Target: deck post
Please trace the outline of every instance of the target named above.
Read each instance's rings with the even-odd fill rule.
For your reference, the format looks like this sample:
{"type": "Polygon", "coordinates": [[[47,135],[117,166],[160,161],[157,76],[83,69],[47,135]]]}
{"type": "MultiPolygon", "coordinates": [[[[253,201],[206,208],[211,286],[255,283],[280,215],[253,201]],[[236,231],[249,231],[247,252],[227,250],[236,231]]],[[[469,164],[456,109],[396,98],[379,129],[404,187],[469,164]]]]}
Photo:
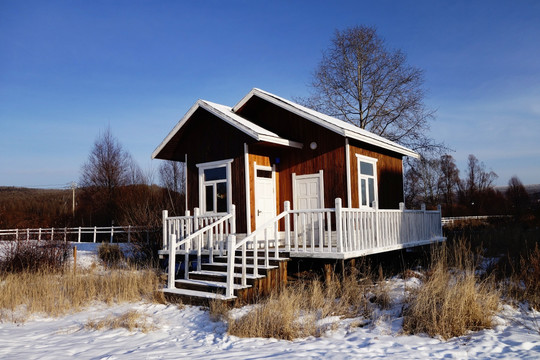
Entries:
{"type": "Polygon", "coordinates": [[[227,251],[228,249],[227,256],[228,259],[227,264],[228,264],[227,269],[226,297],[231,298],[234,294],[234,275],[235,257],[236,235],[229,235],[227,241],[227,251]]]}
{"type": "Polygon", "coordinates": [[[168,273],[168,286],[167,284],[168,289],[174,289],[175,287],[175,271],[176,249],[176,235],[172,233],[169,237],[169,242],[168,246],[169,250],[168,273]]]}
{"type": "Polygon", "coordinates": [[[291,242],[290,229],[290,212],[289,214],[290,208],[290,201],[285,201],[284,204],[284,211],[288,212],[287,213],[285,217],[285,251],[290,252],[291,247],[290,240],[291,242]]]}
{"type": "Polygon", "coordinates": [[[372,206],[375,211],[375,241],[376,247],[380,247],[381,246],[381,242],[379,238],[380,231],[379,226],[379,218],[378,205],[377,201],[373,201],[372,206]]]}
{"type": "Polygon", "coordinates": [[[343,244],[342,223],[342,203],[341,198],[337,198],[335,199],[336,219],[336,224],[337,246],[337,252],[339,253],[343,251],[343,244]]]}

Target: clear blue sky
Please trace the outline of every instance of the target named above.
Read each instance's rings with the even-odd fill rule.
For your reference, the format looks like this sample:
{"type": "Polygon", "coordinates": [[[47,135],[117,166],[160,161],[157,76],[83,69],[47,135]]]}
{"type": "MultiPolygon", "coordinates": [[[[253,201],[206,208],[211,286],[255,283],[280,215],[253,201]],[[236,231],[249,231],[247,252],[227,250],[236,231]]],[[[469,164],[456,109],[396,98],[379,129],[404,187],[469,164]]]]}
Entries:
{"type": "Polygon", "coordinates": [[[407,54],[409,64],[425,69],[426,105],[437,110],[431,136],[455,149],[454,156],[463,172],[468,154],[474,154],[500,176],[496,183],[504,186],[512,175],[518,175],[525,184],[540,183],[540,1],[530,1],[160,1],[50,1],[0,0],[0,186],[30,186],[65,184],[79,179],[81,166],[86,160],[96,138],[108,127],[146,172],[160,163],[150,160],[151,153],[195,101],[200,98],[232,106],[254,86],[288,98],[307,95],[311,74],[336,30],[360,24],[375,26],[390,47],[400,49],[407,54]]]}

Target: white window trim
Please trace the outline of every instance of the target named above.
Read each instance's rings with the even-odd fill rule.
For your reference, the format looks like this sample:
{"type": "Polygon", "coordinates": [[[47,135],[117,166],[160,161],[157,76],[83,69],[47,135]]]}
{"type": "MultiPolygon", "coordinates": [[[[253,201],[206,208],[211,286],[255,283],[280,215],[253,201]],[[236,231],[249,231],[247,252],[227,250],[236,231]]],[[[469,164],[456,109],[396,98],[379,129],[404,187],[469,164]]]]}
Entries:
{"type": "Polygon", "coordinates": [[[375,197],[374,201],[378,202],[378,172],[377,165],[378,159],[359,154],[355,154],[357,158],[357,168],[358,186],[357,190],[358,194],[359,208],[372,208],[372,204],[362,205],[361,186],[361,178],[364,177],[368,178],[371,176],[363,175],[361,173],[360,162],[367,162],[372,164],[374,169],[374,176],[373,174],[374,182],[374,197],[375,197]]]}
{"type": "MultiPolygon", "coordinates": [[[[213,168],[226,167],[227,198],[227,213],[229,213],[232,207],[232,193],[231,164],[234,159],[227,159],[225,160],[213,161],[211,162],[196,164],[196,166],[199,170],[199,207],[202,214],[217,214],[217,211],[207,212],[206,209],[206,198],[204,175],[204,170],[213,168]]],[[[207,184],[215,183],[217,181],[211,181],[207,184]]],[[[216,206],[213,207],[217,210],[216,206]]]]}
{"type": "Polygon", "coordinates": [[[297,202],[298,204],[297,195],[297,180],[300,179],[318,177],[320,178],[319,184],[320,200],[320,209],[324,208],[324,174],[322,168],[318,173],[302,175],[296,175],[296,173],[292,173],[293,197],[293,209],[297,209],[297,202]]]}

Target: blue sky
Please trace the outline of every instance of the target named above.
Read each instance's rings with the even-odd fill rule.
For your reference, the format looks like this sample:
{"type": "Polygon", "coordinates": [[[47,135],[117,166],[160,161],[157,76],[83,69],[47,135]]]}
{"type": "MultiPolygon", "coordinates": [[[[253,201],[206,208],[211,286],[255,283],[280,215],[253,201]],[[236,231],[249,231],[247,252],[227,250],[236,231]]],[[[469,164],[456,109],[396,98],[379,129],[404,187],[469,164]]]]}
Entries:
{"type": "Polygon", "coordinates": [[[400,48],[408,57],[408,63],[425,70],[426,106],[437,110],[430,135],[451,147],[460,169],[464,171],[468,154],[474,154],[500,176],[496,183],[504,186],[512,175],[518,175],[525,184],[540,184],[540,2],[534,1],[140,1],[48,1],[0,0],[0,186],[33,186],[65,184],[79,179],[81,166],[86,160],[96,138],[108,127],[145,171],[158,168],[159,160],[150,161],[151,153],[195,101],[200,98],[232,106],[254,86],[290,99],[308,95],[308,83],[324,49],[328,47],[335,30],[361,24],[375,26],[390,48],[400,48]]]}

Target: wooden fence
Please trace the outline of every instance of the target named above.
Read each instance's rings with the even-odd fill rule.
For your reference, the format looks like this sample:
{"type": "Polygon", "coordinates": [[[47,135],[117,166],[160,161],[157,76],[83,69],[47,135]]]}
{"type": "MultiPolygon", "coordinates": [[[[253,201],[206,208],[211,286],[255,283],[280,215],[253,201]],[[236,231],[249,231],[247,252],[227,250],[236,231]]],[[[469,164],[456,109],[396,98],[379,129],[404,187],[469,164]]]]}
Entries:
{"type": "Polygon", "coordinates": [[[0,240],[59,240],[68,241],[68,236],[76,235],[76,240],[69,240],[80,242],[96,242],[99,234],[107,234],[107,238],[111,244],[114,242],[114,237],[120,234],[127,234],[127,242],[131,242],[133,234],[143,234],[148,242],[151,233],[160,231],[160,228],[153,228],[127,225],[127,226],[92,227],[50,228],[44,228],[8,229],[0,230],[0,240]]]}

